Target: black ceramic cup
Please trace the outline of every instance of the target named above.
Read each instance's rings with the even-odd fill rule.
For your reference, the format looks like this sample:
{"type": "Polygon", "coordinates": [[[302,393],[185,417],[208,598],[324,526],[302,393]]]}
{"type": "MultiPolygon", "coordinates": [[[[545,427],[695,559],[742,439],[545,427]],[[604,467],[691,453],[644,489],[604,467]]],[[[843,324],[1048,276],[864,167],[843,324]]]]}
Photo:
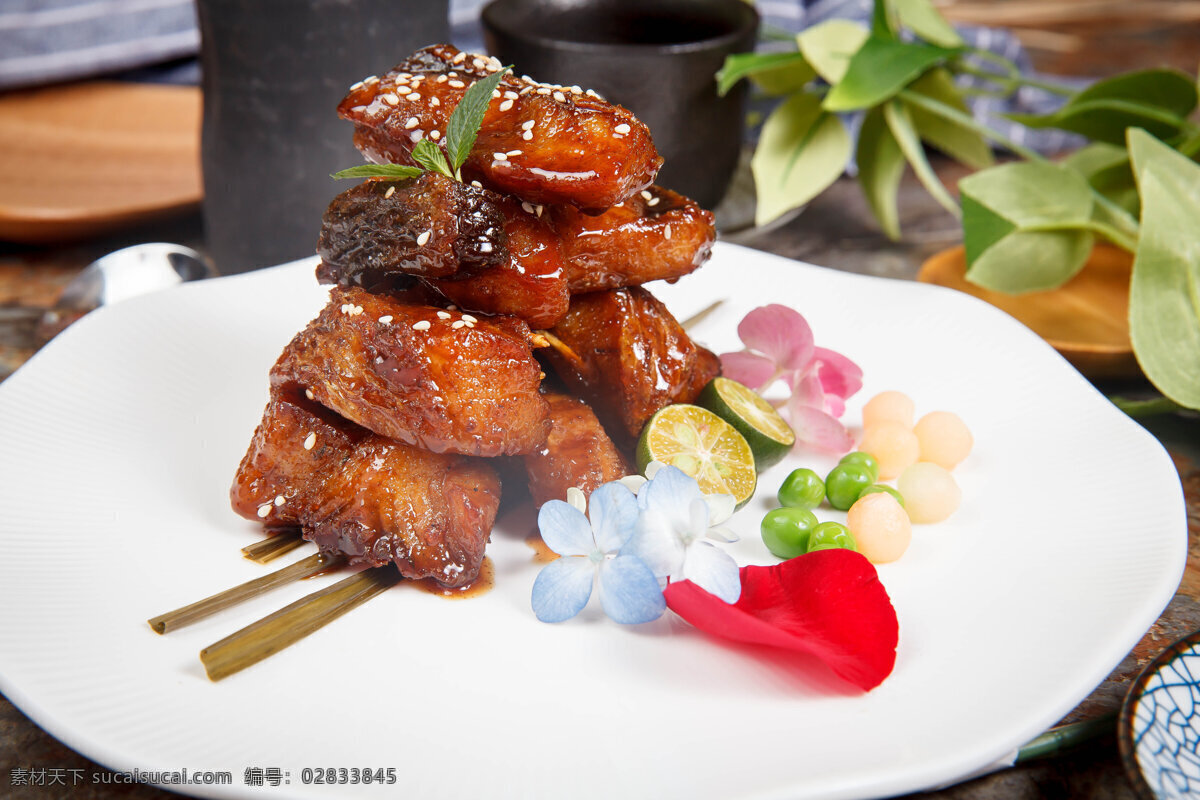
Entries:
{"type": "Polygon", "coordinates": [[[495,0],[483,8],[482,21],[488,50],[505,64],[513,64],[518,75],[527,74],[540,81],[593,89],[609,100],[627,107],[649,126],[657,149],[666,161],[656,183],[683,193],[710,209],[722,199],[735,168],[742,143],[744,83],[723,97],[717,96],[715,75],[728,55],[753,49],[759,18],[752,6],[742,0],[495,0]]]}
{"type": "Polygon", "coordinates": [[[218,271],[226,275],[314,254],[324,209],[343,187],[329,177],[332,172],[364,162],[352,143],[352,125],[337,118],[336,106],[353,83],[390,68],[418,48],[448,39],[448,0],[198,0],[204,101],[202,148],[206,242],[218,271]]]}

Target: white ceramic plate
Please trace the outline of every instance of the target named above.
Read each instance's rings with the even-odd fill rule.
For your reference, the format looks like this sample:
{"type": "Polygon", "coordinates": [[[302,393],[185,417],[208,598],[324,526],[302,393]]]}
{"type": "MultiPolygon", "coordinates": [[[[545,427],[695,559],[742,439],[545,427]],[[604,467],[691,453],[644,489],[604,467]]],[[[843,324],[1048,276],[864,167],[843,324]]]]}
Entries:
{"type": "MultiPolygon", "coordinates": [[[[952,409],[972,426],[977,448],[956,473],[965,501],[949,522],[919,528],[904,559],[879,571],[897,609],[901,631],[896,671],[878,690],[860,696],[815,662],[795,667],[760,650],[722,645],[669,615],[650,625],[627,629],[588,613],[561,626],[537,623],[528,605],[537,566],[524,539],[534,528],[531,512],[509,514],[492,534],[496,588],[475,600],[449,601],[400,585],[279,655],[216,685],[206,680],[196,653],[233,630],[335,579],[327,576],[284,590],[163,638],[149,631],[146,618],[265,573],[237,552],[259,532],[228,509],[227,488],[267,398],[267,371],[282,347],[324,302],[309,262],[179,288],[101,310],[76,324],[0,387],[0,609],[0,689],[50,733],[111,769],[232,771],[234,785],[171,787],[207,797],[243,796],[246,767],[280,768],[289,782],[252,791],[278,796],[773,798],[884,796],[949,782],[994,763],[1068,712],[1120,661],[1173,595],[1185,561],[1183,498],[1171,462],[1154,439],[1115,409],[1037,336],[981,301],[937,287],[844,274],[730,246],[719,246],[709,266],[658,293],[680,318],[728,297],[692,334],[718,352],[737,348],[736,322],[757,304],[785,301],[808,316],[820,344],[847,353],[865,368],[866,384],[845,417],[857,424],[862,403],[879,390],[901,388],[924,410],[952,409]],[[305,785],[304,768],[397,768],[397,787],[305,785]]],[[[763,475],[758,497],[732,521],[744,538],[730,550],[741,563],[771,563],[756,530],[781,478],[800,463],[827,470],[831,459],[800,453],[763,475]]]]}

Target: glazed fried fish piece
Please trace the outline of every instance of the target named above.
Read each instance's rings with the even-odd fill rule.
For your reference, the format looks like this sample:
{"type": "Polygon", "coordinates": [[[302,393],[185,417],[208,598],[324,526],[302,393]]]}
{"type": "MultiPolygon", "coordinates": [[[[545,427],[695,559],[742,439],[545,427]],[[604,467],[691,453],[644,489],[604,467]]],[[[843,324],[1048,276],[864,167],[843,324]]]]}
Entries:
{"type": "Polygon", "coordinates": [[[602,484],[619,479],[632,472],[622,454],[607,434],[592,409],[582,400],[556,392],[547,392],[552,428],[545,444],[533,453],[523,457],[533,500],[538,507],[552,499],[565,500],[568,488],[577,487],[587,496],[602,484]]]}
{"type": "Polygon", "coordinates": [[[589,402],[605,420],[616,420],[626,432],[635,437],[654,413],[669,404],[693,402],[707,383],[720,372],[717,355],[695,344],[663,304],[640,286],[573,296],[567,316],[550,331],[564,347],[546,349],[546,357],[569,387],[589,402]]]}
{"type": "Polygon", "coordinates": [[[270,525],[300,525],[306,537],[326,552],[346,554],[353,565],[377,566],[392,562],[406,578],[432,578],[447,586],[461,586],[477,577],[500,500],[500,485],[496,473],[484,460],[428,452],[374,435],[305,398],[299,387],[276,387],[231,487],[231,506],[243,517],[270,525]]]}
{"type": "Polygon", "coordinates": [[[391,278],[403,275],[444,279],[479,273],[510,260],[498,195],[430,171],[406,180],[369,180],[337,195],[324,214],[318,248],[323,263],[337,269],[350,286],[364,273],[391,278]]]}
{"type": "Polygon", "coordinates": [[[570,207],[557,207],[549,211],[559,236],[570,292],[575,294],[636,285],[659,279],[674,280],[692,272],[709,258],[715,238],[714,216],[688,198],[665,188],[653,186],[599,215],[590,216],[570,207]]]}
{"type": "Polygon", "coordinates": [[[300,385],[310,391],[316,401],[352,421],[382,436],[438,453],[447,452],[487,456],[522,454],[541,446],[549,432],[548,405],[538,392],[542,372],[531,351],[531,333],[525,322],[508,316],[484,319],[353,288],[334,288],[329,303],[317,318],[290,342],[271,371],[272,386],[300,385]]]}
{"type": "Polygon", "coordinates": [[[558,234],[550,224],[548,217],[537,214],[533,208],[510,197],[501,197],[499,203],[505,220],[504,227],[509,258],[495,268],[460,280],[448,279],[427,280],[427,284],[460,308],[490,314],[506,314],[521,317],[533,328],[550,328],[565,316],[570,300],[565,265],[562,259],[558,234]]]}
{"type": "MultiPolygon", "coordinates": [[[[530,78],[506,75],[490,104],[472,151],[461,169],[465,178],[480,180],[485,186],[533,203],[573,205],[586,210],[602,211],[629,197],[652,183],[662,163],[646,126],[630,112],[581,89],[540,84],[530,78]]],[[[444,140],[449,117],[470,84],[502,68],[496,59],[460,52],[452,46],[443,44],[424,48],[380,78],[369,78],[354,86],[338,106],[339,115],[355,124],[355,144],[371,162],[412,164],[411,149],[421,138],[444,140]]]]}

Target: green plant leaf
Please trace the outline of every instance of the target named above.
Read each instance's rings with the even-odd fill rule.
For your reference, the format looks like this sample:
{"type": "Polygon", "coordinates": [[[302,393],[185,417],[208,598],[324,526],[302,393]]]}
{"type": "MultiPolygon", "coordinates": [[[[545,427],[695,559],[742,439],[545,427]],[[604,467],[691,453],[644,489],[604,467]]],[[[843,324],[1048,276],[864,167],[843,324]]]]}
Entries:
{"type": "Polygon", "coordinates": [[[967,279],[985,288],[1012,293],[1049,289],[1059,285],[1078,272],[1088,257],[1094,241],[1090,226],[1093,209],[1093,195],[1085,180],[1071,168],[1046,162],[1018,162],[999,166],[973,174],[958,183],[962,195],[964,237],[968,266],[967,279]]]}
{"type": "Polygon", "coordinates": [[[867,112],[860,130],[856,152],[859,184],[875,216],[884,232],[893,240],[900,238],[900,230],[897,200],[899,186],[906,164],[903,153],[887,125],[881,109],[875,108],[867,112]]]}
{"type": "Polygon", "coordinates": [[[924,41],[941,46],[951,48],[964,46],[964,42],[954,29],[939,12],[930,0],[894,0],[897,14],[901,25],[908,28],[924,41]]]}
{"type": "Polygon", "coordinates": [[[801,51],[780,53],[744,53],[727,56],[722,68],[716,75],[719,95],[724,96],[741,79],[750,77],[769,94],[775,95],[790,94],[799,90],[816,76],[816,71],[809,65],[801,51]]]}
{"type": "MultiPolygon", "coordinates": [[[[982,169],[990,166],[995,162],[992,150],[985,138],[977,131],[906,102],[906,106],[921,139],[958,161],[975,169],[982,169]]],[[[935,67],[909,86],[909,90],[940,102],[966,114],[970,114],[961,93],[947,70],[935,67]]]]}
{"type": "Polygon", "coordinates": [[[943,63],[959,51],[925,44],[909,43],[881,37],[873,33],[852,58],[844,76],[831,90],[824,100],[825,110],[837,112],[855,110],[878,105],[892,97],[931,68],[943,63]]]}
{"type": "Polygon", "coordinates": [[[335,179],[344,179],[374,177],[383,177],[397,179],[401,179],[417,177],[425,171],[421,167],[393,164],[364,164],[342,170],[330,176],[335,179]]]}
{"type": "Polygon", "coordinates": [[[844,19],[832,19],[802,31],[796,38],[799,48],[818,75],[833,86],[842,80],[853,56],[865,43],[869,35],[868,30],[860,24],[844,19]]]}
{"type": "Polygon", "coordinates": [[[894,39],[899,29],[898,17],[894,0],[874,0],[871,21],[871,34],[885,38],[894,39]]]}
{"type": "Polygon", "coordinates": [[[454,173],[450,168],[442,151],[434,142],[428,139],[421,139],[416,143],[411,152],[411,157],[427,170],[440,173],[454,179],[454,173]]]}
{"type": "Polygon", "coordinates": [[[1200,227],[1195,223],[1200,217],[1200,168],[1183,158],[1189,169],[1182,175],[1164,161],[1153,161],[1138,171],[1143,210],[1139,243],[1134,263],[1130,297],[1130,333],[1136,357],[1147,377],[1163,394],[1183,406],[1200,410],[1200,227]]]}
{"type": "Polygon", "coordinates": [[[900,149],[919,180],[928,192],[948,211],[956,217],[961,216],[961,211],[957,203],[937,176],[928,160],[908,110],[899,100],[890,100],[883,108],[883,116],[900,149]]]}
{"type": "Polygon", "coordinates": [[[1058,111],[1045,115],[1009,114],[1009,118],[1029,127],[1038,128],[1053,127],[1081,134],[1096,141],[1124,145],[1126,128],[1143,128],[1159,138],[1169,138],[1178,134],[1186,123],[1186,118],[1197,106],[1197,88],[1191,78],[1184,73],[1168,69],[1155,69],[1128,73],[1098,82],[1073,97],[1058,111]]]}
{"type": "Polygon", "coordinates": [[[837,117],[822,111],[819,98],[808,94],[798,94],[785,101],[773,111],[764,124],[759,142],[751,162],[757,193],[756,223],[762,225],[775,219],[787,211],[805,204],[833,183],[842,173],[851,150],[851,140],[837,117]]]}
{"type": "Polygon", "coordinates": [[[456,174],[472,149],[493,93],[511,67],[505,67],[477,81],[468,88],[448,119],[445,141],[446,149],[452,166],[451,175],[456,174]]]}

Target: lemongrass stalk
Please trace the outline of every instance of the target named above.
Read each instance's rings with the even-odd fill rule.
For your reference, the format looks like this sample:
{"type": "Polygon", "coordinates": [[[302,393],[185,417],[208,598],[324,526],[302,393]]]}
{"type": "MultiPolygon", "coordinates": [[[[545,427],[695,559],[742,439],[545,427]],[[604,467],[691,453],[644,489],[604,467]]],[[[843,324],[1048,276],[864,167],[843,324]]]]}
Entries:
{"type": "Polygon", "coordinates": [[[199,654],[210,680],[217,681],[236,673],[284,649],[397,583],[402,577],[392,565],[365,570],[305,597],[203,649],[199,654]]]}
{"type": "Polygon", "coordinates": [[[339,555],[327,555],[318,553],[274,572],[226,590],[191,604],[150,619],[146,621],[156,633],[163,634],[201,620],[288,583],[311,576],[344,563],[344,557],[339,555]]]}
{"type": "Polygon", "coordinates": [[[292,528],[269,536],[260,541],[242,548],[241,551],[245,557],[257,563],[265,564],[299,547],[305,543],[300,529],[292,528]]]}

